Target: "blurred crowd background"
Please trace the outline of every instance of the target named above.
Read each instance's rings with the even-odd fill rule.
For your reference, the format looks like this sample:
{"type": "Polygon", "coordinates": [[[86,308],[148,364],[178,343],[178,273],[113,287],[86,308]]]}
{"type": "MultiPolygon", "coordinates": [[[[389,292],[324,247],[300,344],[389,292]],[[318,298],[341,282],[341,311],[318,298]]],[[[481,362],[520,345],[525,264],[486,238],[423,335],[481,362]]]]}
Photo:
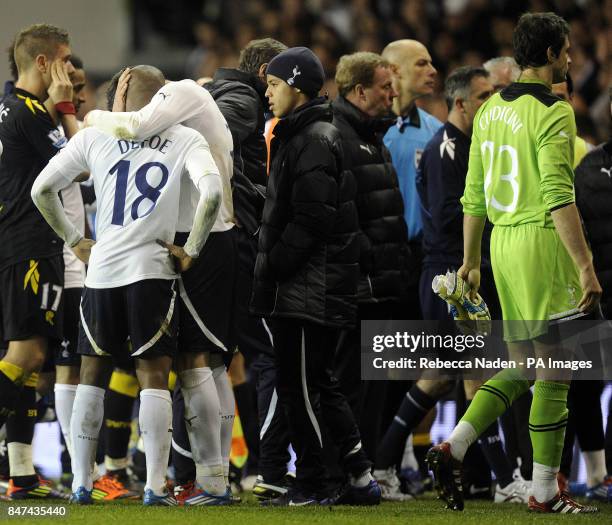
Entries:
{"type": "Polygon", "coordinates": [[[574,106],[581,135],[595,144],[604,140],[609,134],[608,87],[612,80],[612,0],[184,0],[169,2],[165,0],[132,1],[133,45],[140,51],[162,39],[169,46],[188,46],[192,48],[185,60],[184,69],[171,74],[192,78],[211,77],[219,66],[236,66],[240,49],[251,39],[270,35],[289,46],[304,45],[312,48],[322,61],[328,76],[326,88],[331,97],[337,95],[333,80],[338,57],[356,51],[381,51],[388,42],[402,38],[415,38],[427,46],[438,71],[438,96],[422,101],[423,106],[442,121],[446,120],[446,106],[440,93],[446,75],[459,65],[480,65],[489,58],[502,55],[512,56],[512,33],[516,20],[524,11],[555,11],[571,23],[571,72],[575,86],[574,106]]]}
{"type": "Polygon", "coordinates": [[[337,62],[342,54],[365,50],[380,52],[388,42],[402,38],[414,38],[427,45],[438,71],[437,95],[418,101],[425,109],[444,121],[448,112],[441,93],[444,80],[451,70],[460,65],[478,65],[492,57],[512,54],[512,31],[518,17],[525,11],[553,11],[565,17],[571,24],[571,72],[575,86],[574,106],[580,135],[595,145],[610,136],[608,87],[612,82],[612,0],[171,0],[111,0],[98,4],[59,0],[49,4],[31,0],[22,0],[0,18],[0,31],[6,48],[18,28],[37,21],[44,21],[65,27],[72,35],[74,52],[82,58],[89,76],[91,95],[84,112],[103,102],[103,96],[96,99],[94,90],[122,66],[147,63],[160,67],[170,79],[211,77],[219,66],[236,67],[240,50],[250,39],[271,36],[290,46],[303,45],[311,47],[323,62],[328,78],[325,88],[331,98],[337,95],[333,79],[337,62]]]}

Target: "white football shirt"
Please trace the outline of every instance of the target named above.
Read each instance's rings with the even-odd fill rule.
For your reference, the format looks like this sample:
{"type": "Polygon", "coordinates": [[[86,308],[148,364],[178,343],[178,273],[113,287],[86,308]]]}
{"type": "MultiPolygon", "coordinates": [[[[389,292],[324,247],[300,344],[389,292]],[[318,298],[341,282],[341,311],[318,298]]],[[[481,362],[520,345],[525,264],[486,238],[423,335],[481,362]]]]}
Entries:
{"type": "MultiPolygon", "coordinates": [[[[62,204],[69,219],[82,233],[85,229],[85,210],[81,191],[79,183],[73,183],[61,191],[62,204]]],[[[85,264],[80,260],[76,256],[72,250],[64,244],[63,253],[64,263],[65,267],[64,274],[65,279],[64,288],[82,288],[85,278],[85,264]]]]}
{"type": "MultiPolygon", "coordinates": [[[[83,200],[79,183],[73,183],[61,191],[61,200],[67,216],[71,223],[81,232],[85,232],[85,212],[83,200]]],[[[63,250],[64,268],[64,288],[83,288],[86,272],[85,263],[78,259],[72,250],[64,244],[63,250]]],[[[57,127],[62,136],[66,136],[64,130],[61,124],[57,127]]],[[[77,121],[80,130],[83,122],[77,121]]]]}
{"type": "Polygon", "coordinates": [[[97,241],[92,250],[85,285],[90,288],[109,288],[127,285],[145,279],[175,279],[177,275],[167,250],[155,242],[159,239],[172,243],[177,227],[181,187],[186,181],[195,186],[206,173],[187,173],[185,166],[189,157],[204,152],[210,156],[207,143],[199,133],[183,126],[178,125],[139,141],[118,139],[91,127],[78,132],[49,163],[49,169],[57,172],[71,182],[80,172],[89,171],[92,177],[97,198],[97,241]]]}
{"type": "MultiPolygon", "coordinates": [[[[222,183],[223,193],[222,201],[217,219],[212,229],[213,232],[227,231],[235,225],[231,185],[231,179],[233,175],[233,140],[228,124],[210,93],[192,80],[188,79],[176,82],[170,82],[157,91],[150,103],[137,112],[127,113],[117,113],[92,111],[86,119],[90,125],[96,126],[114,134],[126,133],[136,139],[149,136],[178,123],[182,124],[199,132],[209,145],[212,156],[218,168],[222,183]]],[[[177,231],[186,233],[191,226],[198,200],[197,189],[190,182],[186,182],[181,196],[181,210],[177,231]]]]}

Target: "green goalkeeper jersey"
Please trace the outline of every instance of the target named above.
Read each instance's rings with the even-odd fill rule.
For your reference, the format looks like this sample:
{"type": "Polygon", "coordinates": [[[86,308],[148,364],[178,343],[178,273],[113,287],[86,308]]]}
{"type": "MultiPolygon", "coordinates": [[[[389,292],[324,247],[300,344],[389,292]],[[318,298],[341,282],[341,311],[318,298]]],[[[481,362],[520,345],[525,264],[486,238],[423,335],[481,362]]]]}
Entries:
{"type": "Polygon", "coordinates": [[[556,208],[574,202],[574,174],[572,170],[576,129],[573,111],[570,105],[552,94],[550,90],[544,83],[534,79],[530,79],[512,84],[486,101],[475,115],[465,190],[461,200],[465,214],[476,216],[487,216],[494,225],[511,226],[530,224],[542,227],[554,227],[550,212],[556,208]]]}

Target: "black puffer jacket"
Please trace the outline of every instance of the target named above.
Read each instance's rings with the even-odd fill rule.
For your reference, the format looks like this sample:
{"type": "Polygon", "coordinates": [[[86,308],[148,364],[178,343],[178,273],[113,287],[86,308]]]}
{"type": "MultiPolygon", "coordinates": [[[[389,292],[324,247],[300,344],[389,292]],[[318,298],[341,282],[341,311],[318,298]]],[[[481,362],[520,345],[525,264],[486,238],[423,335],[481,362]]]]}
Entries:
{"type": "Polygon", "coordinates": [[[612,140],[595,149],[586,155],[577,168],[575,178],[576,202],[583,219],[593,254],[593,263],[603,291],[601,302],[606,318],[610,319],[612,315],[612,171],[612,140]]]}
{"type": "Polygon", "coordinates": [[[252,302],[252,313],[268,317],[297,318],[332,327],[353,327],[356,315],[356,293],[359,270],[358,224],[354,201],[355,192],[354,181],[342,175],[342,157],[340,133],[331,123],[332,115],[331,107],[322,97],[303,105],[276,125],[271,146],[272,161],[259,239],[259,251],[256,263],[252,302]]]}
{"type": "Polygon", "coordinates": [[[369,302],[391,300],[401,300],[406,295],[406,286],[410,279],[410,253],[407,228],[404,218],[404,206],[396,172],[389,153],[381,140],[389,125],[380,120],[372,119],[340,95],[332,104],[334,116],[333,123],[341,133],[344,169],[351,172],[357,187],[356,204],[360,227],[360,263],[361,275],[358,291],[359,302],[369,302]]]}
{"type": "Polygon", "coordinates": [[[215,74],[213,81],[203,86],[210,92],[227,122],[233,137],[234,147],[234,170],[232,179],[234,211],[239,225],[250,234],[254,234],[259,227],[264,200],[267,180],[267,152],[264,135],[265,86],[253,75],[235,69],[219,68],[215,74]]]}

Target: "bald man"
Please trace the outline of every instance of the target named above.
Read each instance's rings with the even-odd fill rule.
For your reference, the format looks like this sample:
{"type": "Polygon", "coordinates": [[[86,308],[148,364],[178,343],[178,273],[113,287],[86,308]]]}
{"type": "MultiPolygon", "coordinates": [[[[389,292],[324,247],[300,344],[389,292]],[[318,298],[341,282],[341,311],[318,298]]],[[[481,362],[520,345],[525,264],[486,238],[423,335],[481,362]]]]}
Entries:
{"type": "Polygon", "coordinates": [[[415,184],[416,170],[422,153],[427,143],[442,124],[439,120],[416,106],[416,99],[433,94],[436,72],[429,52],[420,42],[413,40],[400,40],[390,43],[383,51],[383,57],[393,64],[395,73],[394,86],[398,94],[393,106],[394,113],[398,116],[396,125],[389,130],[385,136],[384,141],[391,153],[394,165],[398,174],[400,186],[404,201],[404,216],[408,227],[409,239],[416,249],[417,253],[421,253],[422,224],[420,213],[420,205],[415,184]]]}
{"type": "MultiPolygon", "coordinates": [[[[403,214],[408,230],[409,245],[412,255],[412,280],[406,284],[407,290],[395,319],[421,319],[422,315],[420,307],[418,287],[422,263],[422,246],[423,226],[420,201],[416,186],[417,170],[421,156],[428,142],[442,125],[440,121],[425,111],[417,107],[416,100],[434,93],[436,70],[432,63],[432,59],[426,47],[418,41],[405,39],[392,42],[385,47],[382,56],[391,63],[394,74],[394,89],[398,94],[394,101],[393,110],[397,117],[395,125],[391,126],[384,137],[384,143],[390,152],[397,175],[404,206],[403,214]]],[[[401,501],[406,498],[399,489],[399,484],[394,469],[380,469],[373,472],[381,487],[384,500],[401,501]]],[[[404,398],[404,393],[398,388],[388,390],[387,396],[400,395],[404,398]]],[[[397,407],[402,400],[397,399],[397,407]]]]}
{"type": "MultiPolygon", "coordinates": [[[[421,261],[421,246],[423,226],[420,209],[420,202],[416,188],[416,174],[421,155],[426,145],[442,124],[439,120],[416,106],[416,99],[430,95],[434,92],[436,72],[430,54],[424,45],[414,40],[398,40],[387,45],[382,56],[392,64],[395,72],[394,87],[399,96],[395,99],[393,109],[398,118],[396,124],[389,129],[384,138],[384,142],[391,153],[394,166],[397,172],[404,203],[404,216],[408,229],[409,242],[419,270],[415,273],[414,296],[416,300],[421,261]]],[[[413,319],[420,319],[420,313],[410,312],[413,319]]],[[[416,304],[414,299],[409,302],[416,304]]]]}

